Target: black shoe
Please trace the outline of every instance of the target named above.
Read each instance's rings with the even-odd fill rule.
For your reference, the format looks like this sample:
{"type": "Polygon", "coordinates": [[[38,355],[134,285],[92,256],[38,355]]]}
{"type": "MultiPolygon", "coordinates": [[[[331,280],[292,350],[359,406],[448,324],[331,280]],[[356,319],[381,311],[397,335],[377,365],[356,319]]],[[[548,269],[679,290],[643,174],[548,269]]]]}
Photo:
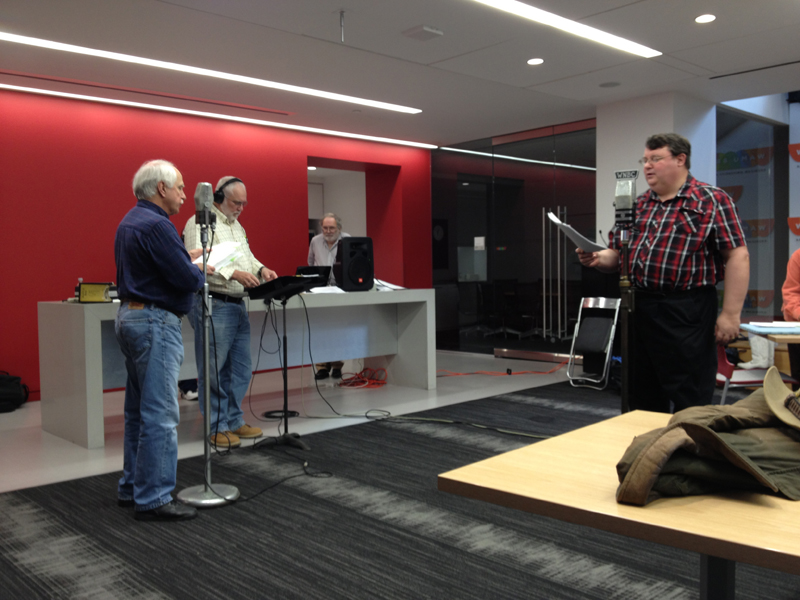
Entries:
{"type": "Polygon", "coordinates": [[[135,506],[135,503],[133,499],[118,499],[117,503],[119,507],[126,508],[130,508],[135,506]]]}
{"type": "Polygon", "coordinates": [[[331,377],[336,379],[340,379],[342,378],[342,374],[341,369],[337,368],[334,368],[331,373],[331,377]]]}
{"type": "Polygon", "coordinates": [[[173,500],[169,503],[147,511],[139,511],[135,512],[135,519],[142,521],[173,521],[194,519],[197,515],[197,511],[194,507],[177,502],[173,500]]]}
{"type": "Polygon", "coordinates": [[[329,377],[329,373],[328,369],[322,368],[316,372],[315,377],[316,380],[320,380],[325,379],[329,377]]]}

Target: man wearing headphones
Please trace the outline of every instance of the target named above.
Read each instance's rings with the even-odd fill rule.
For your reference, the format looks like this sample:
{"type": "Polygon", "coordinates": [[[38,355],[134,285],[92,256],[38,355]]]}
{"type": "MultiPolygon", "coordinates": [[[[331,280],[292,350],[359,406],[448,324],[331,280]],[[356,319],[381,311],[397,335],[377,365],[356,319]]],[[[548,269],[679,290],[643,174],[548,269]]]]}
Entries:
{"type": "MultiPolygon", "coordinates": [[[[213,211],[216,217],[216,230],[212,245],[233,241],[239,244],[237,256],[233,262],[218,267],[208,279],[211,308],[210,357],[210,382],[211,391],[210,406],[211,444],[221,448],[239,447],[241,438],[257,438],[262,436],[262,430],[248,425],[244,420],[241,405],[248,388],[252,374],[250,350],[250,326],[244,298],[247,289],[276,278],[277,274],[257,260],[250,250],[245,230],[238,220],[248,201],[244,183],[236,177],[227,176],[220,179],[215,188],[213,211]]],[[[201,333],[203,326],[202,296],[198,295],[193,308],[189,315],[191,324],[195,331],[195,352],[199,382],[204,380],[202,337],[201,333]]],[[[201,247],[199,226],[194,215],[186,224],[183,235],[186,249],[190,251],[201,247]]],[[[199,387],[199,405],[203,411],[205,387],[202,383],[199,387]]]]}

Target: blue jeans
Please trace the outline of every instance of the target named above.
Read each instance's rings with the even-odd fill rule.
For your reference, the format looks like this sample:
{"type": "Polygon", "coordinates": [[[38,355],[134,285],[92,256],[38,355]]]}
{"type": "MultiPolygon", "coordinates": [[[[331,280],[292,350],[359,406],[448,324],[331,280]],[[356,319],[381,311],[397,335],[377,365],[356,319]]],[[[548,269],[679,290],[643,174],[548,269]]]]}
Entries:
{"type": "MultiPolygon", "coordinates": [[[[212,435],[218,432],[234,431],[245,424],[241,407],[243,398],[247,392],[252,374],[250,347],[250,325],[245,303],[229,303],[213,298],[209,298],[212,306],[212,326],[209,332],[211,384],[210,411],[210,427],[212,435]]],[[[201,410],[205,415],[205,394],[202,334],[203,330],[202,315],[202,296],[198,295],[193,309],[189,315],[190,322],[195,332],[195,353],[197,366],[199,402],[201,410]]]]}
{"type": "Polygon", "coordinates": [[[177,426],[180,418],[177,396],[178,375],[184,354],[181,332],[181,321],[176,315],[152,305],[146,305],[141,309],[131,309],[126,301],[119,307],[115,324],[116,337],[126,361],[127,377],[124,411],[125,419],[123,477],[119,480],[118,499],[135,501],[136,510],[151,510],[172,501],[171,492],[175,489],[177,464],[177,426]]]}

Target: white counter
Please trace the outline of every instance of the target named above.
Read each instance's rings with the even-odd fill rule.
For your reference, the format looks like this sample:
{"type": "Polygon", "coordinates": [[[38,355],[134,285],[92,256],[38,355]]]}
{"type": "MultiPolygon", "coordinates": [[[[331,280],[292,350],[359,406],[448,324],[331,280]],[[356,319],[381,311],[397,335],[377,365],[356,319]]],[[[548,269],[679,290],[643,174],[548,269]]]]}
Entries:
{"type": "MultiPolygon", "coordinates": [[[[308,309],[311,350],[315,362],[366,358],[365,367],[386,368],[388,382],[393,385],[427,389],[436,388],[434,289],[386,292],[358,292],[343,294],[305,294],[292,298],[287,304],[288,363],[290,367],[310,363],[308,327],[302,301],[308,309]]],[[[124,387],[126,379],[124,359],[114,336],[114,321],[119,304],[79,304],[60,302],[39,302],[38,307],[42,429],[87,448],[99,448],[104,446],[103,390],[124,387]]],[[[280,368],[279,355],[259,351],[260,346],[273,353],[279,346],[270,320],[266,325],[263,341],[261,335],[267,314],[264,302],[247,300],[251,329],[252,369],[260,371],[280,368]]],[[[181,379],[196,377],[193,330],[184,318],[183,329],[185,356],[180,375],[181,379]]],[[[279,334],[283,334],[281,309],[278,305],[274,315],[279,334]]]]}

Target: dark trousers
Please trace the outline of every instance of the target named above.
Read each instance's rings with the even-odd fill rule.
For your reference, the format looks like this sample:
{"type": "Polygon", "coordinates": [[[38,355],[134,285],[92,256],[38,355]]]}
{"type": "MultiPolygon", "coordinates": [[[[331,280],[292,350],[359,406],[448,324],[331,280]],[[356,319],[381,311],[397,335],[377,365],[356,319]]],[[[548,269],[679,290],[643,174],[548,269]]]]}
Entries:
{"type": "Polygon", "coordinates": [[[715,331],[717,312],[717,294],[713,285],[682,292],[678,292],[667,295],[636,291],[634,316],[635,338],[631,352],[633,360],[633,390],[629,396],[630,409],[670,413],[670,402],[674,405],[675,412],[691,406],[712,404],[717,369],[715,331]]]}

